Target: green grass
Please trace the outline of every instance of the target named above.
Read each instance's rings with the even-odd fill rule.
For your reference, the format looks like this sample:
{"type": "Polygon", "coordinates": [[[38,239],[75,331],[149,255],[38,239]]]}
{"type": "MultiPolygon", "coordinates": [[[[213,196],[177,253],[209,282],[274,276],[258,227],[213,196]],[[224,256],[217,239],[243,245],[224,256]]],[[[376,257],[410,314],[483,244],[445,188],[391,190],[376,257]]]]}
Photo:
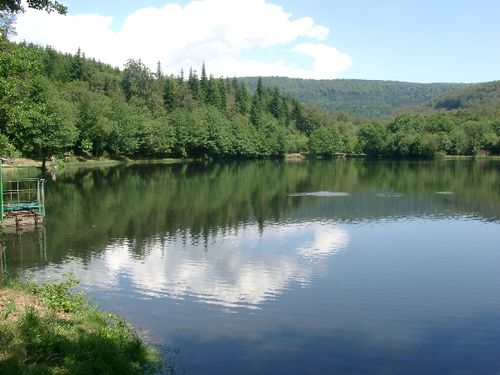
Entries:
{"type": "Polygon", "coordinates": [[[45,284],[40,286],[30,282],[3,281],[0,285],[0,374],[154,374],[168,369],[158,351],[146,345],[130,325],[115,314],[103,312],[86,301],[82,294],[71,292],[71,287],[77,283],[74,279],[68,278],[62,281],[45,284]]]}

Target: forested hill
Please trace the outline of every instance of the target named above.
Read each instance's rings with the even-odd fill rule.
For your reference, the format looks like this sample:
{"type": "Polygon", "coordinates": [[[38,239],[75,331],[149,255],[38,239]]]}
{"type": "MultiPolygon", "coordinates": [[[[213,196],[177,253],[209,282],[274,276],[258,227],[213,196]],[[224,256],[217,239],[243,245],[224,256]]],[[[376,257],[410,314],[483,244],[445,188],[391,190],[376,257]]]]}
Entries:
{"type": "Polygon", "coordinates": [[[436,109],[444,109],[448,110],[485,107],[492,107],[500,105],[500,80],[494,81],[466,86],[437,97],[432,100],[431,106],[436,109]]]}
{"type": "MultiPolygon", "coordinates": [[[[48,47],[12,43],[0,37],[0,156],[24,156],[46,160],[51,156],[73,155],[86,158],[131,157],[249,158],[280,157],[287,153],[301,152],[320,157],[351,154],[391,158],[432,158],[447,154],[456,155],[475,155],[500,154],[500,103],[498,99],[498,82],[468,86],[454,85],[461,90],[403,112],[403,107],[398,107],[399,115],[376,119],[324,111],[313,105],[304,104],[289,94],[284,94],[269,80],[258,79],[255,90],[249,91],[245,82],[207,75],[203,65],[198,73],[193,69],[175,76],[163,74],[160,66],[153,72],[139,60],[129,60],[121,70],[88,58],[79,50],[73,55],[60,53],[48,47]]],[[[370,81],[350,81],[361,85],[364,89],[357,93],[351,86],[350,98],[343,96],[348,113],[361,113],[372,107],[367,97],[380,104],[392,100],[393,106],[402,101],[398,96],[424,99],[425,95],[417,87],[429,87],[426,96],[445,90],[446,86],[406,84],[384,83],[395,86],[393,92],[370,81]]],[[[311,96],[318,94],[311,88],[311,96]]],[[[349,92],[345,84],[343,90],[349,92]]]]}
{"type": "MultiPolygon", "coordinates": [[[[198,72],[193,68],[176,76],[163,74],[160,64],[154,72],[139,60],[129,59],[122,71],[87,57],[80,49],[73,55],[60,53],[51,48],[23,43],[13,43],[0,36],[0,156],[25,156],[45,160],[52,155],[71,155],[96,158],[105,157],[162,157],[225,158],[280,157],[286,153],[306,151],[309,135],[317,128],[333,124],[333,117],[302,104],[292,97],[283,95],[276,89],[265,87],[260,83],[254,93],[250,93],[245,84],[236,80],[207,75],[204,64],[198,72]]],[[[344,126],[345,137],[353,137],[344,126]]]]}
{"type": "MultiPolygon", "coordinates": [[[[262,79],[265,86],[276,87],[281,91],[292,96],[305,103],[314,104],[329,112],[338,112],[373,117],[390,114],[396,108],[428,102],[433,98],[457,89],[466,88],[467,84],[447,83],[416,83],[389,81],[371,80],[336,79],[332,80],[322,80],[300,79],[280,77],[264,77],[262,79]]],[[[251,90],[255,90],[258,81],[258,77],[244,77],[238,79],[246,83],[251,90]]]]}

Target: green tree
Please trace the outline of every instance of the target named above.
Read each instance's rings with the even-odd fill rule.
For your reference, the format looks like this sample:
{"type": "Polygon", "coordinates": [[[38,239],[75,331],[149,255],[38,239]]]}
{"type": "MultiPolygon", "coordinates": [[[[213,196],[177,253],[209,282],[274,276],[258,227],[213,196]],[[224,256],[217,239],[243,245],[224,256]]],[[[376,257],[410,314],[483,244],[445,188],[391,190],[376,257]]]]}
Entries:
{"type": "Polygon", "coordinates": [[[78,110],[76,125],[78,132],[78,138],[75,145],[75,153],[89,157],[97,157],[103,154],[108,146],[108,139],[113,128],[113,124],[110,120],[111,114],[111,99],[103,93],[93,92],[89,91],[86,84],[79,81],[68,83],[67,90],[73,98],[78,110]]]}
{"type": "Polygon", "coordinates": [[[16,18],[16,14],[11,12],[5,11],[0,11],[0,38],[3,38],[8,39],[13,36],[17,35],[17,33],[15,27],[16,18]]]}
{"type": "Polygon", "coordinates": [[[253,125],[257,127],[261,125],[262,115],[263,110],[262,106],[262,102],[257,94],[253,94],[252,101],[250,111],[250,120],[253,125]]]}
{"type": "Polygon", "coordinates": [[[156,80],[160,80],[164,77],[162,69],[161,63],[159,60],[157,63],[157,69],[154,76],[156,80]]]}
{"type": "Polygon", "coordinates": [[[139,58],[139,60],[129,59],[125,65],[125,68],[123,73],[122,86],[126,99],[129,100],[134,96],[135,96],[143,100],[146,104],[150,104],[152,98],[154,77],[151,72],[139,58]]]}
{"type": "Polygon", "coordinates": [[[71,149],[77,137],[78,133],[75,124],[76,117],[75,108],[68,99],[61,95],[61,91],[43,77],[37,77],[25,87],[20,100],[9,108],[8,136],[13,141],[17,149],[21,150],[26,155],[41,159],[43,168],[48,157],[52,155],[59,155],[71,149]]]}
{"type": "Polygon", "coordinates": [[[168,113],[173,111],[175,109],[176,103],[176,90],[175,85],[176,87],[175,81],[172,79],[166,78],[164,83],[163,94],[163,101],[164,107],[168,113]]]}
{"type": "Polygon", "coordinates": [[[386,128],[379,124],[368,124],[370,125],[365,125],[360,128],[358,135],[362,151],[369,156],[378,156],[382,155],[386,153],[386,147],[387,135],[386,128]]]}
{"type": "Polygon", "coordinates": [[[196,99],[200,98],[200,85],[198,77],[196,71],[194,71],[191,67],[189,71],[188,81],[188,85],[191,91],[192,97],[196,99]]]}
{"type": "Polygon", "coordinates": [[[203,99],[207,100],[206,98],[208,94],[209,96],[208,89],[209,91],[208,84],[208,77],[207,77],[205,64],[203,61],[201,69],[200,82],[201,95],[203,99]]]}
{"type": "Polygon", "coordinates": [[[241,82],[236,88],[235,97],[236,103],[239,111],[242,115],[246,114],[248,110],[248,106],[249,96],[248,91],[244,82],[241,82]]]}
{"type": "MultiPolygon", "coordinates": [[[[67,14],[67,7],[57,1],[43,0],[27,0],[27,4],[29,8],[40,10],[44,10],[50,13],[50,12],[55,11],[61,14],[67,14]]],[[[0,4],[0,10],[14,13],[23,12],[24,10],[20,0],[3,0],[0,4]]]]}
{"type": "Polygon", "coordinates": [[[465,122],[462,126],[465,134],[467,138],[467,148],[466,152],[470,155],[477,155],[484,146],[484,135],[488,133],[488,126],[485,122],[470,120],[465,122]]]}
{"type": "Polygon", "coordinates": [[[69,72],[69,76],[71,80],[81,80],[88,81],[90,77],[90,74],[88,70],[88,67],[85,60],[85,54],[82,55],[81,49],[79,47],[75,55],[74,55],[70,65],[69,72]]]}
{"type": "Polygon", "coordinates": [[[301,116],[299,117],[299,121],[296,125],[298,130],[305,133],[305,134],[310,135],[314,131],[319,128],[326,123],[324,115],[318,108],[314,107],[308,107],[303,111],[301,116]]]}
{"type": "Polygon", "coordinates": [[[277,119],[280,119],[283,113],[282,110],[282,105],[281,96],[277,87],[275,87],[272,91],[270,100],[268,105],[268,109],[271,114],[277,119]]]}
{"type": "Polygon", "coordinates": [[[110,106],[109,122],[111,129],[107,142],[107,150],[110,155],[117,156],[131,156],[136,155],[140,145],[140,141],[139,137],[140,131],[140,125],[150,118],[148,109],[145,107],[143,102],[134,97],[127,103],[117,98],[112,98],[110,106]]]}
{"type": "Polygon", "coordinates": [[[10,141],[6,135],[0,133],[0,156],[7,157],[12,157],[17,155],[17,151],[14,146],[10,143],[10,141]]]}
{"type": "Polygon", "coordinates": [[[340,153],[344,151],[342,148],[342,143],[340,135],[336,127],[332,126],[325,127],[327,126],[316,129],[312,132],[309,138],[309,152],[314,155],[318,156],[329,157],[333,156],[337,153],[340,153]]]}
{"type": "Polygon", "coordinates": [[[227,88],[226,82],[227,81],[222,78],[218,78],[220,79],[217,79],[218,102],[217,106],[220,110],[225,111],[227,106],[228,90],[228,86],[227,88]]]}
{"type": "Polygon", "coordinates": [[[150,118],[145,120],[140,126],[139,135],[140,144],[139,145],[139,152],[141,156],[149,156],[160,157],[168,155],[172,151],[174,143],[174,129],[163,119],[154,119],[150,118]]]}
{"type": "Polygon", "coordinates": [[[220,103],[220,99],[219,94],[218,87],[217,83],[212,75],[210,75],[210,77],[208,81],[203,85],[205,85],[204,92],[204,99],[205,103],[214,106],[218,106],[220,103]]]}
{"type": "Polygon", "coordinates": [[[262,77],[259,77],[257,82],[256,95],[260,101],[262,101],[264,97],[264,87],[262,77]]]}

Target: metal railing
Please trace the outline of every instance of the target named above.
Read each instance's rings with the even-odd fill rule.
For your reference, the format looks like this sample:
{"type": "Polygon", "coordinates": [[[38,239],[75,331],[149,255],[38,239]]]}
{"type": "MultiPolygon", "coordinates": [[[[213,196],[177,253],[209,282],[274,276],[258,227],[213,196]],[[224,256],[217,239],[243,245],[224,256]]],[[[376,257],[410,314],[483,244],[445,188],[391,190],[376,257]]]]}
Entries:
{"type": "Polygon", "coordinates": [[[37,212],[43,216],[45,215],[45,201],[44,190],[45,180],[36,178],[27,178],[21,179],[7,181],[3,181],[3,209],[4,213],[10,212],[27,211],[32,211],[37,212]]]}

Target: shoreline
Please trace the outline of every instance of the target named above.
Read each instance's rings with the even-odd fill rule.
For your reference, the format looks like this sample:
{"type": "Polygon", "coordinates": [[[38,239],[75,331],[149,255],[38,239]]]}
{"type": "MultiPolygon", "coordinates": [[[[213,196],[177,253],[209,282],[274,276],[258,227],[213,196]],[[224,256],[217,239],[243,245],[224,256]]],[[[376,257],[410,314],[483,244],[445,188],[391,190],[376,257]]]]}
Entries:
{"type": "MultiPolygon", "coordinates": [[[[351,159],[405,161],[454,160],[500,160],[500,155],[479,155],[475,156],[465,155],[445,155],[431,159],[412,159],[390,158],[380,156],[372,157],[360,154],[336,154],[329,157],[319,156],[312,156],[306,153],[289,153],[282,156],[281,160],[293,162],[311,160],[346,159],[351,159]]],[[[192,162],[198,160],[206,160],[206,159],[178,158],[154,158],[150,159],[144,158],[135,159],[123,158],[118,159],[101,159],[69,160],[57,159],[56,164],[56,168],[75,168],[84,167],[113,166],[123,164],[176,164],[192,162]]],[[[41,168],[42,162],[34,159],[24,158],[2,158],[2,168],[10,170],[14,169],[35,168],[41,168]]],[[[228,158],[220,159],[225,161],[236,160],[242,160],[238,158],[228,158]]],[[[251,158],[250,160],[262,160],[268,158],[251,158]]],[[[48,170],[52,169],[49,164],[48,170]]],[[[208,159],[209,160],[219,160],[217,159],[208,159]]]]}
{"type": "Polygon", "coordinates": [[[63,280],[42,283],[14,280],[0,274],[0,373],[24,373],[33,371],[43,373],[98,373],[156,374],[167,364],[158,350],[153,347],[125,320],[114,313],[101,310],[97,305],[92,304],[80,293],[70,290],[79,282],[67,275],[63,280]]]}

